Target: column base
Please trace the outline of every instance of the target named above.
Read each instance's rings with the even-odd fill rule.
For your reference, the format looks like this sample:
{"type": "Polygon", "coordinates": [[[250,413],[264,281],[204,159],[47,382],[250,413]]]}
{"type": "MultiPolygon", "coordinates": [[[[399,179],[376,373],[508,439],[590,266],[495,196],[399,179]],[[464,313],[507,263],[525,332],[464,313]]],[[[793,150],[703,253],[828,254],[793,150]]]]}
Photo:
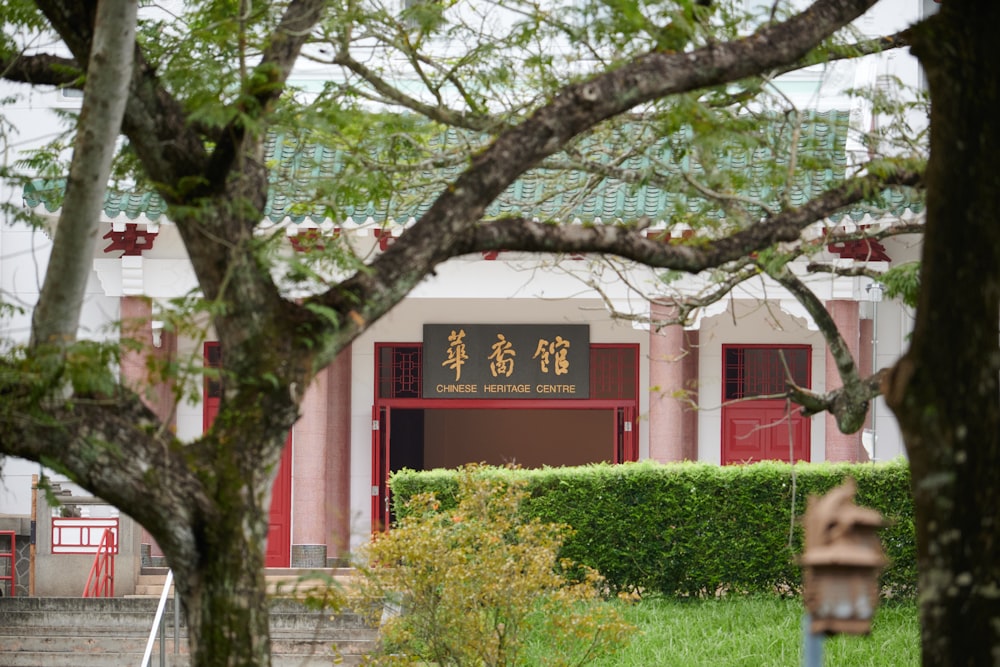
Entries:
{"type": "Polygon", "coordinates": [[[327,563],[327,546],[324,544],[293,544],[291,548],[291,568],[325,568],[327,563]]]}

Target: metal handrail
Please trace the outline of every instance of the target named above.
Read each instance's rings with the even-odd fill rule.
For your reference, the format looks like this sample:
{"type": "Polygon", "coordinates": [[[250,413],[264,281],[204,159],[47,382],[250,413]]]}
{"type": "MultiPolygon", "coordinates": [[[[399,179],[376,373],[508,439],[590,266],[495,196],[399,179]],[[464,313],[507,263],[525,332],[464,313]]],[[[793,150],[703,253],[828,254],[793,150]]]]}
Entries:
{"type": "MultiPolygon", "coordinates": [[[[168,570],[161,595],[159,601],[140,667],[148,667],[157,631],[160,627],[168,595],[173,582],[173,575],[172,570],[168,570]]],[[[178,606],[175,598],[175,633],[178,631],[176,619],[178,606]]],[[[164,647],[161,635],[161,667],[164,662],[163,655],[164,647]]],[[[176,650],[176,633],[175,635],[175,652],[176,650]]]]}

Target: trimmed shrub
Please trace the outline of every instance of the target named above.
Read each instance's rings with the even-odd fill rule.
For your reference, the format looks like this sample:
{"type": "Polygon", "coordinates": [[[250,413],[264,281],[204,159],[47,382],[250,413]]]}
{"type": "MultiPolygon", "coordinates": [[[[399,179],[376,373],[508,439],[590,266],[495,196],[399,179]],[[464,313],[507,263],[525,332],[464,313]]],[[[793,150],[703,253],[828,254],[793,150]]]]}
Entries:
{"type": "MultiPolygon", "coordinates": [[[[696,596],[736,592],[797,594],[802,576],[796,560],[802,549],[802,519],[808,494],[821,495],[850,476],[858,483],[857,504],[878,510],[891,524],[879,534],[891,562],[881,577],[885,593],[897,596],[914,595],[916,587],[915,531],[907,463],[898,461],[878,464],[789,464],[774,462],[725,467],[700,463],[659,464],[650,462],[619,465],[602,464],[571,468],[517,469],[481,468],[479,474],[509,483],[518,479],[530,494],[523,507],[527,517],[570,525],[574,532],[563,544],[560,556],[600,571],[610,591],[696,596]]],[[[420,472],[404,470],[393,475],[391,482],[397,517],[407,517],[407,501],[418,494],[433,492],[443,507],[454,507],[458,472],[447,470],[420,472]]]]}

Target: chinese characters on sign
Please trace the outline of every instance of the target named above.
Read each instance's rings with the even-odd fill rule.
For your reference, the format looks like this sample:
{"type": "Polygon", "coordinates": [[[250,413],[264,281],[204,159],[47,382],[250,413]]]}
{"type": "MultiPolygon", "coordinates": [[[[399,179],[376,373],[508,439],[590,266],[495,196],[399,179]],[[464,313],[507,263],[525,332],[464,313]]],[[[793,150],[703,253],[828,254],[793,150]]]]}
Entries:
{"type": "Polygon", "coordinates": [[[424,326],[423,357],[423,398],[589,398],[589,366],[590,346],[588,325],[527,325],[497,324],[445,325],[429,324],[424,326]]]}
{"type": "Polygon", "coordinates": [[[569,368],[569,364],[567,360],[567,354],[571,343],[560,336],[556,336],[554,343],[544,339],[539,339],[537,348],[532,359],[540,359],[540,367],[543,373],[548,373],[550,361],[555,375],[562,375],[567,373],[569,368]]]}
{"type": "Polygon", "coordinates": [[[459,329],[457,332],[453,330],[448,337],[448,347],[446,353],[446,358],[442,365],[447,367],[455,372],[455,382],[461,380],[461,371],[462,367],[468,359],[464,339],[466,335],[464,330],[459,329]]]}
{"type": "Polygon", "coordinates": [[[513,344],[501,333],[497,335],[498,341],[492,345],[492,352],[489,357],[491,374],[495,377],[502,376],[509,377],[513,374],[514,368],[514,358],[517,352],[513,348],[513,344]]]}

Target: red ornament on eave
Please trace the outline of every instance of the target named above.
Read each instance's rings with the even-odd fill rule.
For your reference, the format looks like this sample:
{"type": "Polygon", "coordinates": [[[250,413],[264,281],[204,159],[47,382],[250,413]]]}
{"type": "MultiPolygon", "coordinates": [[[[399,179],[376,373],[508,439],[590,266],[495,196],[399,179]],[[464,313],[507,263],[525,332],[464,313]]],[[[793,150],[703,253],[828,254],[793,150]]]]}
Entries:
{"type": "MultiPolygon", "coordinates": [[[[827,249],[830,253],[835,254],[844,259],[849,259],[857,261],[891,261],[884,246],[877,239],[869,238],[863,238],[827,244],[827,249]]],[[[870,225],[859,225],[858,230],[863,232],[870,228],[870,225]]]]}
{"type": "Polygon", "coordinates": [[[104,235],[103,239],[112,241],[102,250],[105,254],[115,251],[121,251],[123,256],[141,256],[144,251],[152,249],[158,232],[145,229],[140,230],[137,223],[126,223],[124,230],[115,230],[114,228],[104,235]]]}
{"type": "Polygon", "coordinates": [[[887,254],[885,248],[879,241],[872,239],[861,239],[829,244],[827,247],[828,251],[841,257],[842,258],[860,261],[884,261],[888,262],[892,260],[887,254]]]}
{"type": "Polygon", "coordinates": [[[396,239],[393,236],[391,230],[387,229],[373,229],[374,235],[378,240],[379,249],[384,252],[388,247],[394,243],[396,239]]]}
{"type": "MultiPolygon", "coordinates": [[[[326,247],[325,237],[321,230],[314,228],[308,228],[299,231],[294,235],[290,236],[289,239],[293,247],[296,252],[324,251],[326,247]]],[[[339,227],[333,228],[328,238],[336,239],[339,235],[341,231],[339,227]]]]}

